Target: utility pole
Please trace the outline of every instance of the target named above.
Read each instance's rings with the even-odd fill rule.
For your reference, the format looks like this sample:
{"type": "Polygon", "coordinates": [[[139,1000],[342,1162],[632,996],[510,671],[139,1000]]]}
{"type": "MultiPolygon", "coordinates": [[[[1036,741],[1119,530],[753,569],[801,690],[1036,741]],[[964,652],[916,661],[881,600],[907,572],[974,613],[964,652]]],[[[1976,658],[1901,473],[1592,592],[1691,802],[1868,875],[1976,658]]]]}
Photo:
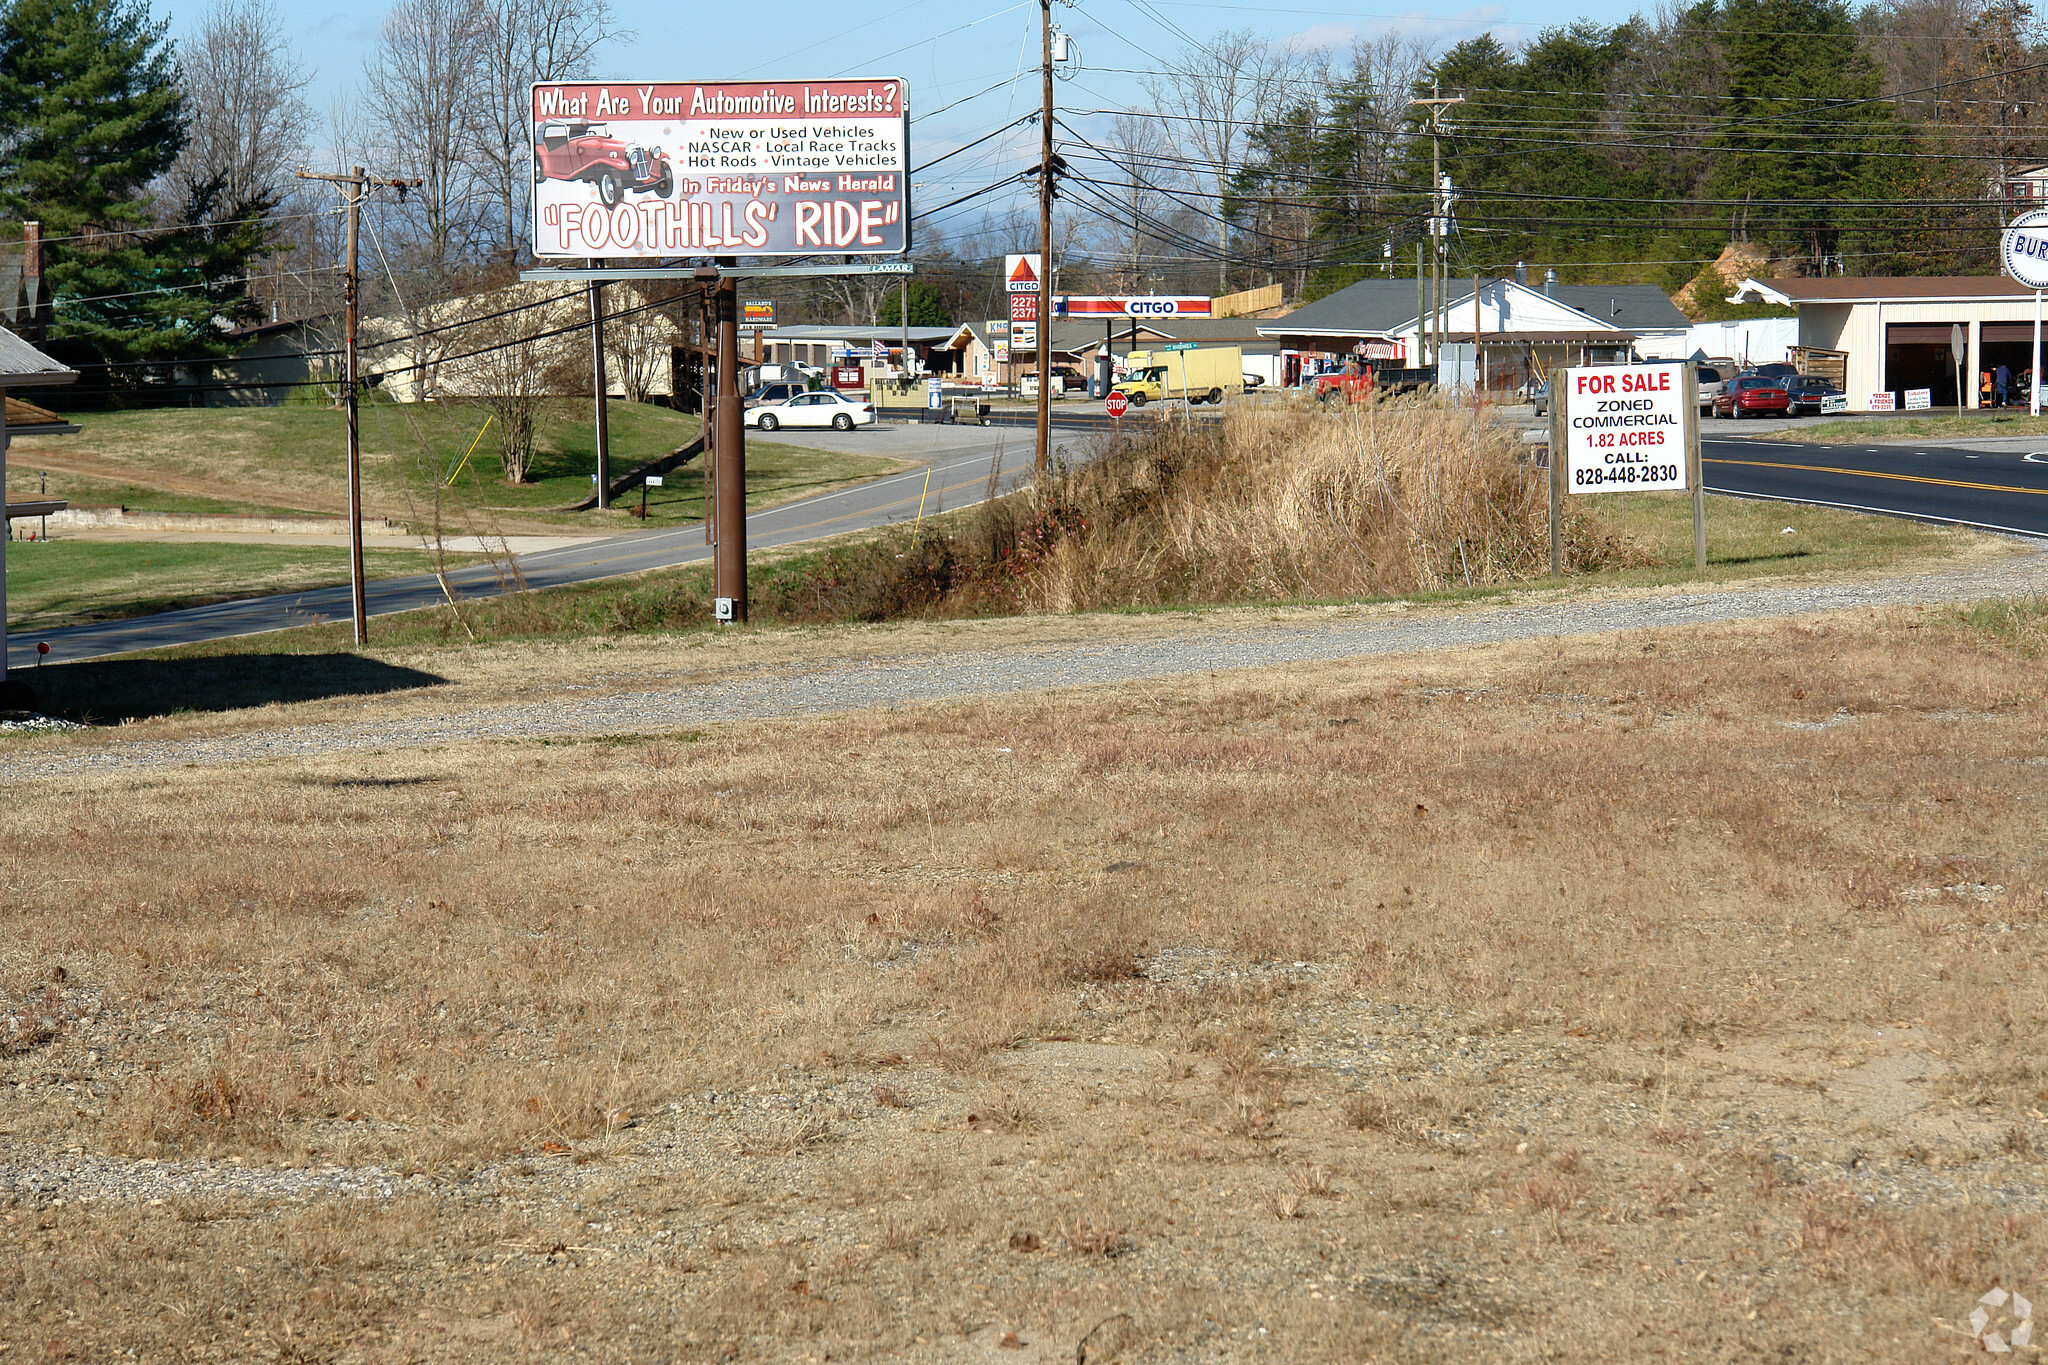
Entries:
{"type": "Polygon", "coordinates": [[[1039,168],[1039,278],[1036,353],[1039,378],[1037,402],[1035,468],[1036,477],[1042,480],[1048,473],[1051,387],[1050,346],[1052,249],[1051,218],[1053,191],[1053,78],[1051,0],[1040,0],[1041,14],[1042,66],[1041,157],[1039,168]]]}
{"type": "MultiPolygon", "coordinates": [[[[593,366],[594,424],[596,455],[597,506],[600,511],[608,508],[610,495],[609,480],[608,385],[603,333],[604,311],[602,279],[594,279],[589,287],[589,308],[591,323],[593,366]]],[[[602,265],[600,261],[592,259],[587,262],[593,270],[602,265]]]]}
{"type": "Polygon", "coordinates": [[[348,175],[297,172],[298,178],[335,183],[343,187],[346,228],[344,278],[344,372],[343,395],[345,418],[346,468],[354,642],[358,648],[367,644],[367,619],[363,564],[358,351],[359,293],[359,222],[361,202],[372,184],[411,189],[424,183],[419,178],[370,181],[363,166],[354,166],[348,175]]]}
{"type": "Polygon", "coordinates": [[[1435,338],[1429,363],[1440,364],[1440,353],[1447,320],[1442,314],[1445,304],[1447,257],[1447,213],[1440,162],[1441,121],[1446,109],[1465,102],[1463,97],[1441,97],[1440,84],[1433,83],[1433,97],[1410,99],[1409,104],[1427,108],[1432,142],[1432,158],[1430,235],[1432,239],[1434,257],[1431,275],[1436,292],[1431,328],[1435,338]]]}

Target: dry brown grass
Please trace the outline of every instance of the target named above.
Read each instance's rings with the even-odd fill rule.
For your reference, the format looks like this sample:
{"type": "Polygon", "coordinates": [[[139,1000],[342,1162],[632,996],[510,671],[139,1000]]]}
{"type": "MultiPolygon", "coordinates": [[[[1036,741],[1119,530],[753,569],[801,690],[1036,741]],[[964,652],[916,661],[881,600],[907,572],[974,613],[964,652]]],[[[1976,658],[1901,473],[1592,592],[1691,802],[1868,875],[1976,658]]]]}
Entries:
{"type": "Polygon", "coordinates": [[[1944,1332],[1994,1280],[2034,1293],[2043,1254],[2036,1155],[2048,1141],[2048,968],[2039,831],[2048,825],[2048,718],[2033,665],[1957,623],[1863,615],[1390,660],[750,727],[636,743],[482,745],[14,782],[0,831],[0,1183],[24,1160],[233,1158],[263,1168],[370,1167],[425,1176],[392,1200],[65,1201],[0,1185],[0,1340],[72,1356],[543,1359],[1068,1358],[1092,1327],[1088,1359],[1263,1359],[1935,1359],[1968,1341],[1944,1332]]]}
{"type": "MultiPolygon", "coordinates": [[[[1332,412],[1308,404],[1233,408],[1218,434],[1165,424],[1141,439],[1109,444],[1098,458],[1039,483],[1034,492],[1038,527],[1063,527],[1022,587],[1034,607],[1057,611],[1161,602],[1356,598],[1530,579],[1548,572],[1548,503],[1543,472],[1519,459],[1513,432],[1442,400],[1404,396],[1332,412]]],[[[1584,507],[1567,508],[1567,571],[1651,563],[1655,556],[1612,536],[1584,507]]]]}

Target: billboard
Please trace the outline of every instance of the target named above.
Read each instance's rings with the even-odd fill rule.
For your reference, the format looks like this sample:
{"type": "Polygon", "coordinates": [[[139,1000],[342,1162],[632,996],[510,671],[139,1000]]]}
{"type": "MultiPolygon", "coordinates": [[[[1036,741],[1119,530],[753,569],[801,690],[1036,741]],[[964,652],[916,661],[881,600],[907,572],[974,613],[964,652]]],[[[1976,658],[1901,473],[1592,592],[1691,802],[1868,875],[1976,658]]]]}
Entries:
{"type": "Polygon", "coordinates": [[[1003,273],[1006,291],[1015,294],[1038,291],[1040,287],[1040,255],[1036,253],[1006,255],[1003,273]]]}
{"type": "Polygon", "coordinates": [[[776,326],[776,302],[771,300],[742,300],[740,324],[744,327],[761,328],[772,328],[776,326]]]}
{"type": "Polygon", "coordinates": [[[810,82],[646,83],[548,82],[531,87],[534,150],[533,249],[536,258],[652,258],[705,255],[888,255],[908,252],[910,237],[907,82],[893,78],[810,82]]]}

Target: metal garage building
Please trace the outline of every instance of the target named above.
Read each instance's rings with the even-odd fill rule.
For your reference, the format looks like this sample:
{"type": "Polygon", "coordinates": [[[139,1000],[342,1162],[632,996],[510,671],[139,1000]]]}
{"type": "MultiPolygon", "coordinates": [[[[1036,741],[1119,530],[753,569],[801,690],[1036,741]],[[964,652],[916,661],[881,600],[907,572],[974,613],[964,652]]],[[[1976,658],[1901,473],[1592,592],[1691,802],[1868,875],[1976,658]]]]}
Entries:
{"type": "Polygon", "coordinates": [[[1934,407],[1957,405],[1957,375],[1950,348],[1953,327],[1962,326],[1968,346],[1962,370],[1965,406],[1980,406],[1979,376],[2003,363],[2017,378],[2031,368],[2035,299],[2032,291],[2001,275],[1958,277],[1828,277],[1808,279],[1744,280],[1736,298],[1788,304],[1798,309],[1800,346],[1847,353],[1845,389],[1853,409],[1867,409],[1872,395],[1890,393],[1896,407],[1903,408],[1907,391],[1927,389],[1934,407]]]}

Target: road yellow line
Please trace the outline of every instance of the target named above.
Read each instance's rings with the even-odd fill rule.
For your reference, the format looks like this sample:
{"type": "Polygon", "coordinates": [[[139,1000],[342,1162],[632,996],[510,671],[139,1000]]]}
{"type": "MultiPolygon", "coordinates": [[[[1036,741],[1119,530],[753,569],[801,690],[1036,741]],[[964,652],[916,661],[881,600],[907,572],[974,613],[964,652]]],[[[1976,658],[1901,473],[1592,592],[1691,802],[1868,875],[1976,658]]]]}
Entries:
{"type": "Polygon", "coordinates": [[[1818,472],[1866,478],[1889,480],[1974,490],[2019,493],[2048,496],[2048,489],[1944,479],[1844,468],[1785,463],[1708,458],[1702,462],[1710,464],[1766,468],[1806,472],[1818,472]]]}

